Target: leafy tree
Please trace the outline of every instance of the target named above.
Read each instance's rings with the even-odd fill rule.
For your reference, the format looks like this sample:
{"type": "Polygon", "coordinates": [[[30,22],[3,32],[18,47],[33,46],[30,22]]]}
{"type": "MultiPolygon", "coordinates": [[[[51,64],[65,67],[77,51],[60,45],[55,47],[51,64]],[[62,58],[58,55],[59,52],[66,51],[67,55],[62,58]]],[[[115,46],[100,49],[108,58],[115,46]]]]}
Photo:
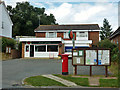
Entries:
{"type": "Polygon", "coordinates": [[[116,44],[112,43],[111,42],[110,40],[106,39],[101,41],[100,41],[98,45],[99,47],[106,48],[110,48],[111,50],[111,58],[112,62],[114,62],[118,61],[119,57],[118,58],[119,55],[118,54],[119,50],[116,44]]]}
{"type": "Polygon", "coordinates": [[[111,24],[110,26],[109,23],[107,19],[104,19],[103,22],[103,27],[101,27],[101,28],[102,31],[100,33],[101,35],[100,34],[101,40],[107,39],[111,36],[112,32],[111,24]]]}
{"type": "Polygon", "coordinates": [[[53,14],[47,15],[45,12],[45,8],[43,8],[33,7],[33,6],[28,3],[30,2],[21,2],[23,3],[17,2],[17,4],[15,8],[12,8],[12,6],[7,6],[7,9],[10,16],[12,20],[14,25],[13,26],[13,37],[17,36],[26,35],[24,36],[29,36],[34,35],[34,29],[38,27],[39,25],[39,19],[38,15],[42,16],[40,18],[40,24],[42,25],[46,25],[57,24],[56,21],[56,20],[53,14]]]}

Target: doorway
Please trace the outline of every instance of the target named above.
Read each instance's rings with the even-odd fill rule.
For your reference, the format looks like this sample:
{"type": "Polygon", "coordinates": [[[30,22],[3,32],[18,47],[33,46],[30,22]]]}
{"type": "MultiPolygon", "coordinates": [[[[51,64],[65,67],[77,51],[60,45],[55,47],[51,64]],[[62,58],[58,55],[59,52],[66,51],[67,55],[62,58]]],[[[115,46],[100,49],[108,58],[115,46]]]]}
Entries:
{"type": "Polygon", "coordinates": [[[34,45],[30,45],[30,57],[34,57],[34,45]]]}

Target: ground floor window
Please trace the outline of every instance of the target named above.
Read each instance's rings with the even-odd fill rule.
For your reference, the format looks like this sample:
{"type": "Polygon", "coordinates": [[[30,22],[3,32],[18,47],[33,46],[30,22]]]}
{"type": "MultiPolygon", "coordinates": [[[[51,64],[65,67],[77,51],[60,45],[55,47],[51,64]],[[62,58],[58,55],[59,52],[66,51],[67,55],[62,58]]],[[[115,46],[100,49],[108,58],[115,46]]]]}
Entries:
{"type": "Polygon", "coordinates": [[[29,46],[26,46],[26,52],[29,52],[29,46]]]}
{"type": "Polygon", "coordinates": [[[46,45],[35,45],[35,52],[46,52],[46,45]]]}
{"type": "Polygon", "coordinates": [[[47,52],[58,52],[58,45],[47,45],[47,52]]]}

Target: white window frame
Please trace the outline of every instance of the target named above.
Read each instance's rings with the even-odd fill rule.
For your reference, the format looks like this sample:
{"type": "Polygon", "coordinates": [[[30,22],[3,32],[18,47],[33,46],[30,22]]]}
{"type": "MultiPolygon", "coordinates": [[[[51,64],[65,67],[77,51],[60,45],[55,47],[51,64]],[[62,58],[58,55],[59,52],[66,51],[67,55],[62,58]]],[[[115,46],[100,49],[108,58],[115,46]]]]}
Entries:
{"type": "Polygon", "coordinates": [[[79,40],[88,40],[88,32],[83,32],[81,30],[81,33],[80,32],[76,32],[76,39],[79,40]],[[82,38],[80,34],[81,34],[82,34],[83,33],[87,36],[83,37],[82,38]]]}
{"type": "Polygon", "coordinates": [[[46,32],[46,38],[57,38],[57,32],[46,32]],[[56,35],[54,37],[50,37],[50,33],[54,33],[56,35]]]}
{"type": "Polygon", "coordinates": [[[69,37],[68,32],[64,32],[64,37],[65,39],[69,39],[69,37]]]}

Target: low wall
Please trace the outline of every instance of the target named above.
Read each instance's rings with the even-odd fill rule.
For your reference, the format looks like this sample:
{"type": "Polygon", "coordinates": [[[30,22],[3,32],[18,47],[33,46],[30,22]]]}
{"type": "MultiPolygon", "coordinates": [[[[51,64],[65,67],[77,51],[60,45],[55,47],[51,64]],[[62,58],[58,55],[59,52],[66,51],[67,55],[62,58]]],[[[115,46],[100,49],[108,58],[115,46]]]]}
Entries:
{"type": "Polygon", "coordinates": [[[11,55],[12,59],[19,58],[21,58],[20,53],[18,50],[12,49],[11,51],[11,55]]]}

